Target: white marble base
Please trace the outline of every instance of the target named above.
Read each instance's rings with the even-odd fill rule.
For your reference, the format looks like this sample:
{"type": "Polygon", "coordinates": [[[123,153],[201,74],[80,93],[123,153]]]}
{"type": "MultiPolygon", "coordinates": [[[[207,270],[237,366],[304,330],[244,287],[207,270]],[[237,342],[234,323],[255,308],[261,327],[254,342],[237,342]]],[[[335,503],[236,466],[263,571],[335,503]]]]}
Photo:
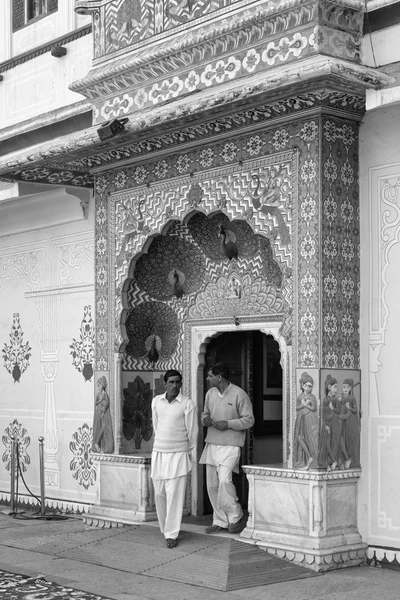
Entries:
{"type": "Polygon", "coordinates": [[[99,482],[96,502],[90,508],[88,513],[84,518],[85,523],[92,526],[116,526],[120,524],[131,524],[140,523],[157,519],[154,500],[154,491],[150,476],[150,467],[151,463],[150,452],[136,455],[125,455],[93,454],[93,459],[98,465],[98,476],[99,482]]]}
{"type": "Polygon", "coordinates": [[[361,564],[365,560],[367,545],[363,543],[357,528],[357,482],[362,470],[358,469],[331,472],[317,471],[297,471],[287,468],[263,466],[243,466],[249,482],[249,519],[240,537],[256,540],[257,545],[271,553],[318,571],[323,571],[361,564]]]}

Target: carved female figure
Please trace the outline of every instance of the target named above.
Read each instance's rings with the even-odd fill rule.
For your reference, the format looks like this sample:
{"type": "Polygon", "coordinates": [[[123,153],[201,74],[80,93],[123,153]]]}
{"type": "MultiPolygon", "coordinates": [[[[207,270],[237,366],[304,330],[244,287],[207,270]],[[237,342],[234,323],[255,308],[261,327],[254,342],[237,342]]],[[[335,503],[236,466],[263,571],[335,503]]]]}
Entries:
{"type": "Polygon", "coordinates": [[[317,467],[318,459],[318,422],[317,401],[312,392],[314,382],[312,377],[306,371],[301,375],[300,382],[300,389],[302,390],[296,401],[296,409],[297,413],[296,418],[294,436],[294,466],[307,470],[312,466],[317,467]]]}
{"type": "Polygon", "coordinates": [[[325,467],[329,470],[335,470],[337,465],[337,460],[336,455],[340,437],[340,429],[341,425],[339,417],[340,409],[338,399],[336,396],[338,389],[337,380],[328,374],[325,383],[325,396],[322,402],[321,409],[321,423],[320,444],[319,457],[318,461],[321,467],[325,467]]]}
{"type": "Polygon", "coordinates": [[[353,393],[354,382],[352,378],[348,378],[343,381],[340,404],[346,409],[345,415],[344,426],[342,433],[348,453],[349,462],[347,468],[351,465],[353,467],[360,467],[360,431],[359,416],[356,398],[353,393]]]}
{"type": "Polygon", "coordinates": [[[104,453],[113,453],[114,447],[112,424],[110,410],[110,402],[107,390],[107,381],[106,377],[102,376],[97,381],[98,392],[95,399],[95,406],[93,424],[93,442],[92,451],[104,453]]]}

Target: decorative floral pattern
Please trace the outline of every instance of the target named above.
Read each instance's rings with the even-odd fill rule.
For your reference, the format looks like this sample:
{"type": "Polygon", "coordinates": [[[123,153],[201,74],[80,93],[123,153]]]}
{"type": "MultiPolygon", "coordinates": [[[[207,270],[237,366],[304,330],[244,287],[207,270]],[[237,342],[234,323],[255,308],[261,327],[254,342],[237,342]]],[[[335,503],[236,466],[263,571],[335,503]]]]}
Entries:
{"type": "MultiPolygon", "coordinates": [[[[94,348],[94,338],[95,336],[94,325],[91,314],[91,306],[84,306],[84,314],[80,328],[80,339],[78,340],[73,339],[73,342],[70,346],[73,366],[84,376],[85,381],[91,381],[93,374],[94,348]]],[[[101,340],[98,338],[99,344],[101,340]]]]}
{"type": "Polygon", "coordinates": [[[25,372],[29,365],[29,360],[31,356],[31,348],[28,342],[23,343],[23,333],[20,322],[20,317],[19,313],[13,313],[13,322],[10,335],[10,344],[5,344],[2,351],[3,355],[4,366],[12,376],[15,382],[19,382],[21,375],[25,372]]]}
{"type": "Polygon", "coordinates": [[[11,447],[12,437],[18,445],[18,460],[21,471],[26,472],[31,461],[27,449],[31,441],[27,431],[17,419],[14,419],[4,431],[4,435],[2,437],[2,442],[5,447],[5,450],[2,456],[2,460],[5,467],[9,472],[11,468],[11,447]]]}
{"type": "Polygon", "coordinates": [[[74,479],[77,480],[78,484],[86,490],[95,484],[97,473],[92,458],[90,450],[91,450],[93,441],[93,430],[86,422],[72,435],[72,440],[69,445],[69,449],[73,455],[73,458],[70,463],[70,470],[74,479]]]}

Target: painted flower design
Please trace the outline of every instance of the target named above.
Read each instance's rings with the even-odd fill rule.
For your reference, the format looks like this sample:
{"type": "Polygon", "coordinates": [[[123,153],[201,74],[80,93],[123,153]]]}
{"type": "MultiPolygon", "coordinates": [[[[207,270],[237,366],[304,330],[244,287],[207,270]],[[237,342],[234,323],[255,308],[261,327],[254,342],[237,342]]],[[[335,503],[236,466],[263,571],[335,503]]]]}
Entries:
{"type": "Polygon", "coordinates": [[[350,278],[346,277],[342,279],[341,284],[341,288],[342,294],[348,303],[350,301],[353,296],[355,292],[355,285],[354,281],[350,278]]]}
{"type": "Polygon", "coordinates": [[[303,368],[307,367],[308,368],[315,367],[316,361],[315,355],[314,354],[311,350],[307,349],[308,350],[305,350],[301,356],[301,364],[303,368]]]}
{"type": "Polygon", "coordinates": [[[247,143],[246,148],[247,153],[251,156],[255,156],[258,155],[262,148],[264,143],[263,142],[259,136],[258,135],[250,138],[247,143]]]}
{"type": "Polygon", "coordinates": [[[102,205],[100,205],[97,210],[97,213],[96,218],[97,222],[101,227],[106,221],[106,210],[104,206],[102,205]]]}
{"type": "Polygon", "coordinates": [[[286,130],[284,129],[280,129],[275,132],[273,137],[271,141],[272,144],[276,150],[281,150],[285,148],[290,138],[290,136],[286,130]]]}
{"type": "Polygon", "coordinates": [[[326,354],[325,360],[325,364],[326,368],[337,368],[338,366],[338,355],[331,350],[326,354]]]}
{"type": "Polygon", "coordinates": [[[247,72],[253,73],[260,61],[260,54],[255,51],[254,49],[250,49],[247,53],[243,61],[243,65],[247,72]]]}
{"type": "Polygon", "coordinates": [[[305,260],[309,260],[315,255],[316,249],[316,241],[308,234],[307,234],[300,244],[300,249],[301,255],[305,260]]]}
{"type": "Polygon", "coordinates": [[[190,158],[186,155],[180,155],[176,163],[176,167],[179,173],[186,173],[188,170],[191,164],[190,158]]]}
{"type": "Polygon", "coordinates": [[[330,156],[324,164],[324,177],[331,183],[333,183],[337,178],[337,167],[335,163],[331,157],[330,156]]]}
{"type": "Polygon", "coordinates": [[[299,133],[299,137],[305,141],[305,142],[309,142],[313,141],[316,137],[318,133],[318,127],[315,121],[310,121],[305,123],[299,133]]]}
{"type": "Polygon", "coordinates": [[[104,298],[100,298],[97,303],[97,309],[98,315],[103,316],[107,313],[108,304],[106,299],[104,298]]]}
{"type": "Polygon", "coordinates": [[[324,213],[327,219],[331,225],[337,216],[337,204],[332,195],[331,193],[328,198],[325,200],[324,205],[324,213]]]}
{"type": "Polygon", "coordinates": [[[97,242],[96,247],[97,245],[97,251],[100,256],[103,256],[106,252],[107,248],[106,239],[102,234],[98,239],[97,242]]]}
{"type": "Polygon", "coordinates": [[[338,290],[337,281],[336,277],[333,275],[332,271],[330,271],[327,277],[324,278],[324,291],[330,300],[334,299],[333,298],[336,294],[338,290]]]}
{"type": "Polygon", "coordinates": [[[145,180],[147,176],[147,170],[144,166],[140,166],[135,169],[133,176],[134,179],[138,185],[142,184],[145,180]]]}
{"type": "Polygon", "coordinates": [[[316,203],[314,199],[309,195],[307,195],[307,197],[302,201],[301,206],[301,217],[308,223],[315,217],[316,213],[316,203]]]}
{"type": "Polygon", "coordinates": [[[3,355],[4,366],[8,372],[12,375],[14,381],[19,383],[21,375],[26,371],[30,364],[29,361],[32,349],[28,342],[24,343],[23,338],[24,334],[20,322],[20,317],[19,313],[13,313],[13,321],[10,334],[9,333],[10,342],[9,344],[5,344],[2,351],[3,355]]]}
{"type": "Polygon", "coordinates": [[[327,121],[324,126],[324,135],[328,142],[334,142],[337,138],[337,136],[336,127],[334,123],[330,121],[327,121]]]}
{"type": "Polygon", "coordinates": [[[341,251],[342,256],[346,261],[351,262],[355,255],[354,246],[354,244],[347,236],[343,243],[342,248],[342,253],[341,251]]]}
{"type": "Polygon", "coordinates": [[[213,162],[215,156],[213,151],[211,148],[207,148],[202,150],[201,155],[200,153],[199,161],[202,167],[206,168],[211,166],[213,162]]]}
{"type": "Polygon", "coordinates": [[[10,471],[11,467],[11,437],[18,443],[18,449],[19,463],[22,471],[26,472],[31,461],[27,449],[30,444],[30,438],[27,431],[17,419],[14,419],[4,431],[4,435],[2,437],[2,442],[5,447],[5,450],[2,456],[3,464],[7,471],[10,471]]]}
{"type": "Polygon", "coordinates": [[[347,159],[341,169],[341,178],[343,182],[346,186],[350,186],[354,181],[354,172],[348,160],[347,159]]]}
{"type": "Polygon", "coordinates": [[[302,180],[306,183],[310,183],[316,176],[316,162],[312,160],[308,160],[310,161],[305,161],[301,168],[301,176],[302,180]]]}
{"type": "Polygon", "coordinates": [[[69,347],[71,351],[72,361],[73,366],[80,372],[83,374],[85,381],[91,381],[93,374],[94,352],[94,339],[95,335],[94,324],[91,314],[91,306],[89,305],[84,307],[84,315],[81,322],[79,339],[74,338],[72,343],[69,347]]]}
{"type": "Polygon", "coordinates": [[[106,345],[107,341],[107,332],[105,328],[99,328],[97,331],[97,336],[96,336],[98,344],[103,347],[106,345]]]}
{"type": "Polygon", "coordinates": [[[104,267],[100,267],[97,271],[97,281],[98,285],[103,286],[105,286],[107,283],[107,272],[105,268],[104,267]]]}
{"type": "Polygon", "coordinates": [[[354,355],[350,352],[348,348],[347,348],[344,354],[343,354],[341,358],[342,368],[347,369],[354,369],[355,361],[354,355]]]}
{"type": "Polygon", "coordinates": [[[236,154],[238,150],[237,146],[233,143],[228,143],[226,144],[225,144],[221,152],[221,156],[226,163],[235,161],[236,155],[236,154]]]}
{"type": "Polygon", "coordinates": [[[300,321],[300,325],[302,332],[307,336],[305,337],[309,337],[314,330],[315,332],[316,324],[316,319],[315,315],[310,312],[310,310],[307,310],[305,314],[301,317],[300,321]]]}
{"type": "Polygon", "coordinates": [[[300,285],[301,293],[305,298],[309,299],[315,294],[316,290],[316,281],[315,279],[307,269],[307,272],[301,280],[300,285]]]}
{"type": "Polygon", "coordinates": [[[158,179],[164,178],[168,171],[168,166],[167,161],[163,160],[158,162],[157,163],[154,169],[154,173],[158,179]]]}
{"type": "Polygon", "coordinates": [[[86,490],[93,486],[96,480],[96,469],[94,465],[90,451],[92,446],[93,432],[92,428],[85,422],[72,436],[72,440],[69,445],[69,449],[73,455],[73,458],[70,463],[70,470],[74,479],[86,490]]]}
{"type": "Polygon", "coordinates": [[[139,109],[143,108],[144,106],[147,102],[148,98],[147,94],[144,89],[139,89],[136,94],[134,98],[134,102],[139,109]]]}
{"type": "Polygon", "coordinates": [[[336,333],[338,329],[337,320],[336,316],[331,313],[330,313],[324,317],[324,330],[331,339],[336,333]]]}
{"type": "Polygon", "coordinates": [[[103,176],[98,176],[100,177],[96,178],[96,189],[98,193],[102,194],[106,189],[108,185],[108,183],[107,179],[103,176]]]}
{"type": "Polygon", "coordinates": [[[347,337],[352,335],[353,334],[355,329],[354,326],[354,321],[350,314],[348,312],[342,317],[341,322],[341,330],[343,334],[347,337]]]}
{"type": "Polygon", "coordinates": [[[192,70],[193,71],[190,71],[186,79],[185,80],[184,84],[186,88],[189,92],[194,91],[197,87],[200,81],[200,79],[196,71],[192,70]]]}
{"type": "Polygon", "coordinates": [[[342,126],[342,139],[344,144],[348,147],[352,145],[355,140],[355,135],[354,131],[352,127],[346,124],[342,126]]]}
{"type": "Polygon", "coordinates": [[[324,240],[323,245],[323,251],[325,255],[328,259],[333,260],[337,255],[337,243],[335,239],[331,236],[330,235],[324,240]]]}
{"type": "Polygon", "coordinates": [[[341,217],[343,221],[347,224],[351,223],[353,219],[353,207],[349,201],[345,200],[341,205],[341,217]]]}
{"type": "Polygon", "coordinates": [[[125,187],[128,178],[125,172],[123,171],[118,171],[114,179],[114,184],[116,188],[121,189],[125,187]]]}

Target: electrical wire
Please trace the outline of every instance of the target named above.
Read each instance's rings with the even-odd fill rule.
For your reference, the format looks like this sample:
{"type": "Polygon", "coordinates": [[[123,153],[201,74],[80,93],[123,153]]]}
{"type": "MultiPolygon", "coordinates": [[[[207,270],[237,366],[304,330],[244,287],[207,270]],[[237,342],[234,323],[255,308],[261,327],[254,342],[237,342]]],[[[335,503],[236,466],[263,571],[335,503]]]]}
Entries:
{"type": "Polygon", "coordinates": [[[374,48],[372,40],[372,31],[370,22],[369,17],[367,2],[367,0],[364,0],[365,8],[365,13],[368,30],[368,32],[370,43],[373,59],[374,65],[376,69],[378,67],[376,60],[374,48]]]}

